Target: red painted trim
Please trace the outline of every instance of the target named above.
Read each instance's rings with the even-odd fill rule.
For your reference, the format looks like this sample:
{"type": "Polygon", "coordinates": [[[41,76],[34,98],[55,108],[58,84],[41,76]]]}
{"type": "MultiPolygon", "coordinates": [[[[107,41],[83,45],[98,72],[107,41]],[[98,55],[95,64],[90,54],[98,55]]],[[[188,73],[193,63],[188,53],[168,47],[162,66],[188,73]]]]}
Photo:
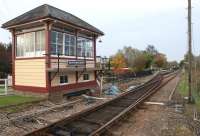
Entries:
{"type": "MultiPolygon", "coordinates": [[[[66,57],[68,58],[60,56],[60,59],[70,59],[70,60],[74,59],[75,60],[77,58],[73,57],[75,58],[71,57],[66,57]]],[[[59,58],[55,56],[51,56],[50,59],[57,59],[59,58]]]]}
{"type": "Polygon", "coordinates": [[[15,40],[16,42],[15,34],[15,30],[13,30],[12,33],[12,85],[14,89],[15,85],[15,63],[16,49],[16,44],[15,40]]]}
{"type": "MultiPolygon", "coordinates": [[[[78,55],[77,51],[78,47],[78,30],[75,31],[76,41],[76,60],[78,60],[78,55]]],[[[75,72],[76,76],[76,83],[78,83],[78,71],[75,72]]]]}
{"type": "MultiPolygon", "coordinates": [[[[88,82],[83,82],[71,84],[66,85],[58,86],[51,87],[51,91],[68,91],[66,92],[76,91],[84,89],[95,88],[98,86],[96,82],[97,81],[90,81],[88,82]]],[[[49,91],[46,87],[42,87],[28,86],[19,85],[15,85],[14,89],[20,91],[26,92],[41,93],[48,93],[49,91]]]]}
{"type": "Polygon", "coordinates": [[[49,26],[49,22],[46,23],[45,35],[46,39],[45,50],[45,55],[46,53],[45,60],[46,63],[45,68],[46,82],[46,87],[48,91],[52,91],[50,90],[51,88],[51,78],[50,80],[51,76],[50,73],[46,70],[51,67],[50,56],[51,49],[50,48],[50,33],[49,26]]]}
{"type": "Polygon", "coordinates": [[[72,84],[64,85],[56,86],[52,87],[52,90],[55,91],[69,91],[74,90],[74,91],[83,89],[87,89],[97,87],[97,85],[96,81],[90,81],[86,82],[81,82],[72,84]]]}
{"type": "Polygon", "coordinates": [[[36,59],[45,59],[45,57],[33,57],[21,58],[17,58],[16,56],[15,60],[27,60],[31,59],[29,60],[36,59]]]}
{"type": "Polygon", "coordinates": [[[15,85],[14,89],[20,91],[28,92],[41,93],[48,93],[48,89],[47,91],[46,87],[42,87],[28,86],[19,85],[15,85]]]}
{"type": "Polygon", "coordinates": [[[75,72],[76,76],[76,83],[78,83],[78,71],[75,72]]]}
{"type": "MultiPolygon", "coordinates": [[[[81,58],[71,57],[72,58],[68,57],[70,58],[66,57],[68,58],[64,57],[61,56],[60,59],[71,60],[86,60],[83,58],[81,58]]],[[[88,61],[94,61],[94,59],[85,59],[88,61]]],[[[59,59],[56,57],[49,57],[52,59],[59,59]]]]}
{"type": "MultiPolygon", "coordinates": [[[[16,60],[23,60],[36,59],[44,59],[47,57],[43,56],[45,57],[27,57],[19,58],[15,57],[16,60]]],[[[69,58],[71,57],[60,57],[60,59],[64,59],[68,60],[66,59],[72,60],[76,60],[75,56],[73,59],[73,57],[69,58]]],[[[49,57],[51,59],[57,59],[57,57],[51,57],[53,56],[49,57]]],[[[85,59],[88,61],[94,61],[94,59],[85,59]]],[[[84,60],[84,58],[77,58],[77,60],[84,60]]],[[[49,47],[50,47],[50,46],[49,45],[49,47]]]]}

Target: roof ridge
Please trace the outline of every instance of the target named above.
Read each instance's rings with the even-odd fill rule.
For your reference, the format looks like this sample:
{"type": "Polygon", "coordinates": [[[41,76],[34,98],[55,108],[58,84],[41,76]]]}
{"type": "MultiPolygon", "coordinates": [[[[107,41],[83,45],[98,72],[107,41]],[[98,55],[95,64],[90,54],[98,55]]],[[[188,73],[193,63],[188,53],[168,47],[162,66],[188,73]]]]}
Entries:
{"type": "Polygon", "coordinates": [[[2,28],[6,28],[17,25],[29,22],[38,20],[42,18],[46,18],[49,17],[53,18],[66,22],[70,23],[77,26],[81,28],[90,30],[90,31],[98,33],[102,35],[104,34],[103,32],[92,25],[83,20],[76,16],[72,14],[61,9],[55,7],[48,4],[43,4],[19,16],[7,22],[2,25],[2,28]]]}
{"type": "MultiPolygon", "coordinates": [[[[77,19],[78,19],[82,21],[88,25],[89,25],[95,28],[96,30],[97,28],[96,27],[90,24],[78,17],[74,15],[73,14],[66,11],[53,6],[52,5],[46,4],[48,7],[54,8],[62,12],[69,14],[77,19]]],[[[50,13],[50,15],[51,15],[51,14],[50,13]]],[[[99,29],[99,31],[100,31],[100,30],[99,29]]],[[[103,33],[103,32],[102,31],[102,33],[103,33]]]]}
{"type": "Polygon", "coordinates": [[[45,4],[41,5],[44,6],[45,10],[45,12],[47,15],[48,17],[50,14],[49,6],[51,5],[45,4]]]}

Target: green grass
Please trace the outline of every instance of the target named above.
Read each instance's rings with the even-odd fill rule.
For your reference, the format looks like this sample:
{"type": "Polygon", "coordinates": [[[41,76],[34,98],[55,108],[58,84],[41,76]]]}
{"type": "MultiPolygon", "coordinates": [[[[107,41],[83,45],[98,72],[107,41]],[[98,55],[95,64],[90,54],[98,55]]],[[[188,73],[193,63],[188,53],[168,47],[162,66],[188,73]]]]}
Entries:
{"type": "Polygon", "coordinates": [[[188,83],[187,76],[184,74],[182,74],[181,79],[178,85],[178,90],[181,95],[185,97],[186,96],[188,96],[188,83]]]}
{"type": "MultiPolygon", "coordinates": [[[[187,74],[183,73],[181,77],[181,79],[178,85],[178,88],[177,88],[180,94],[184,97],[188,97],[188,78],[187,74]]],[[[200,111],[200,97],[197,93],[197,92],[193,87],[192,91],[192,95],[195,100],[195,105],[194,106],[198,109],[196,110],[200,111]]]]}
{"type": "Polygon", "coordinates": [[[4,86],[0,86],[0,94],[5,92],[5,87],[4,86]]]}
{"type": "Polygon", "coordinates": [[[11,95],[9,96],[0,96],[0,107],[9,106],[10,105],[14,105],[21,104],[34,101],[41,99],[37,97],[25,96],[15,95],[11,95]]]}

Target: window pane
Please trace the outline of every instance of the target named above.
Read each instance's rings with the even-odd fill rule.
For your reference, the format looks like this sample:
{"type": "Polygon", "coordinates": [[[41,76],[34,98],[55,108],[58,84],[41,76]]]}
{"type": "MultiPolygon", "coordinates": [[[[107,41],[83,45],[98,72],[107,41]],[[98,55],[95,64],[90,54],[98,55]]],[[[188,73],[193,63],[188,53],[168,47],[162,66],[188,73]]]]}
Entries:
{"type": "Polygon", "coordinates": [[[65,45],[69,45],[69,39],[70,41],[69,35],[65,35],[65,45]]]}
{"type": "Polygon", "coordinates": [[[92,40],[88,39],[86,41],[86,48],[85,46],[86,50],[86,56],[89,57],[93,57],[93,53],[92,44],[92,40]]]}
{"type": "Polygon", "coordinates": [[[66,83],[68,83],[68,76],[60,76],[60,82],[61,84],[66,83]]]}
{"type": "Polygon", "coordinates": [[[82,50],[83,44],[83,40],[82,39],[84,38],[78,37],[78,41],[77,45],[78,43],[77,51],[77,55],[80,57],[82,57],[83,53],[82,55],[83,48],[82,50]]]}
{"type": "Polygon", "coordinates": [[[69,43],[70,45],[69,40],[69,35],[65,35],[65,43],[64,41],[65,45],[64,54],[67,56],[69,56],[69,43]]]}
{"type": "Polygon", "coordinates": [[[17,39],[16,50],[16,56],[20,56],[20,36],[17,36],[16,39],[17,39]]]}
{"type": "Polygon", "coordinates": [[[89,74],[84,74],[83,76],[83,80],[89,80],[89,74]]]}
{"type": "Polygon", "coordinates": [[[64,82],[67,83],[68,83],[68,76],[64,76],[64,82]]]}
{"type": "Polygon", "coordinates": [[[52,55],[56,55],[57,54],[56,51],[56,44],[51,44],[51,53],[52,55]]]}
{"type": "Polygon", "coordinates": [[[75,44],[75,36],[71,36],[70,43],[70,44],[74,46],[75,44]]]}
{"type": "Polygon", "coordinates": [[[57,48],[57,54],[58,52],[61,56],[63,53],[63,45],[59,45],[58,43],[57,48]]]}
{"type": "Polygon", "coordinates": [[[54,31],[52,31],[51,34],[51,43],[56,43],[56,34],[58,34],[54,31]]]}
{"type": "Polygon", "coordinates": [[[24,56],[25,52],[24,54],[25,50],[25,44],[24,35],[19,36],[21,37],[20,40],[20,56],[24,56]]]}
{"type": "Polygon", "coordinates": [[[36,56],[42,56],[44,54],[45,48],[44,50],[45,46],[45,36],[44,31],[40,31],[36,32],[36,42],[35,49],[36,53],[35,51],[36,56]]]}
{"type": "Polygon", "coordinates": [[[57,38],[57,44],[59,44],[63,45],[63,33],[58,32],[57,35],[58,33],[57,38]]]}
{"type": "Polygon", "coordinates": [[[75,49],[76,45],[76,41],[75,36],[71,36],[70,43],[70,47],[71,45],[70,50],[70,54],[71,56],[75,56],[75,52],[77,51],[75,51],[76,47],[75,49]]]}
{"type": "Polygon", "coordinates": [[[75,56],[75,45],[76,47],[75,40],[75,36],[70,35],[66,34],[65,35],[65,53],[63,53],[67,56],[75,56]]]}
{"type": "Polygon", "coordinates": [[[29,57],[40,56],[44,54],[45,50],[45,35],[44,31],[39,31],[37,32],[33,32],[22,34],[17,36],[16,52],[17,56],[25,56],[29,57]]]}
{"type": "Polygon", "coordinates": [[[70,47],[70,56],[75,56],[75,49],[73,45],[71,46],[70,47]]]}
{"type": "Polygon", "coordinates": [[[81,56],[81,46],[82,45],[78,44],[77,50],[77,54],[80,58],[81,56]]]}
{"type": "Polygon", "coordinates": [[[65,46],[65,55],[68,56],[69,56],[69,46],[65,46]]]}
{"type": "Polygon", "coordinates": [[[64,81],[63,76],[60,76],[60,83],[64,83],[64,81]]]}
{"type": "Polygon", "coordinates": [[[77,48],[78,52],[78,56],[81,57],[93,57],[93,47],[92,40],[85,38],[83,38],[79,37],[78,40],[78,50],[77,48]]]}
{"type": "Polygon", "coordinates": [[[25,49],[25,56],[29,56],[27,57],[31,56],[34,56],[34,43],[35,45],[34,41],[35,43],[34,39],[35,41],[34,36],[34,32],[30,33],[24,34],[24,38],[25,44],[24,43],[25,49]]]}

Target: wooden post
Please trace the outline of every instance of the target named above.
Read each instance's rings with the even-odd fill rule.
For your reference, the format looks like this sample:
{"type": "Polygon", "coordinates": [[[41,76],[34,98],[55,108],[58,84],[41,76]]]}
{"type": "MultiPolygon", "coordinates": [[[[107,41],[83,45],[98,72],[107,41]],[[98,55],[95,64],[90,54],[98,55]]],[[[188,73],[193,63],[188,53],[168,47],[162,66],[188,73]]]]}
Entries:
{"type": "MultiPolygon", "coordinates": [[[[78,30],[75,30],[76,41],[76,45],[75,50],[76,50],[75,54],[76,56],[76,60],[78,60],[78,52],[77,54],[78,50],[77,51],[78,47],[78,30]]],[[[75,72],[76,76],[76,83],[78,83],[78,71],[75,72]]],[[[76,68],[77,68],[77,67],[76,66],[76,68]]]]}
{"type": "Polygon", "coordinates": [[[102,96],[103,88],[103,75],[102,73],[100,84],[100,96],[102,96]]]}
{"type": "Polygon", "coordinates": [[[192,67],[192,33],[191,26],[192,20],[191,22],[192,18],[192,13],[191,4],[191,0],[188,0],[188,57],[189,65],[188,80],[189,85],[188,96],[188,102],[191,103],[192,101],[191,85],[191,81],[192,67]]]}
{"type": "MultiPolygon", "coordinates": [[[[96,38],[97,38],[94,34],[93,39],[93,48],[94,54],[93,52],[94,58],[94,68],[96,68],[96,38]]],[[[95,69],[94,74],[95,80],[97,80],[97,71],[95,69]]]]}
{"type": "Polygon", "coordinates": [[[12,86],[14,90],[15,88],[15,65],[16,51],[16,43],[15,30],[11,30],[12,34],[12,86]]]}
{"type": "Polygon", "coordinates": [[[51,56],[50,53],[51,52],[50,49],[50,31],[51,27],[50,22],[46,22],[45,27],[45,35],[46,39],[45,50],[45,56],[46,70],[46,88],[50,96],[51,90],[51,73],[47,71],[48,70],[46,69],[51,67],[50,56],[51,56]]]}

